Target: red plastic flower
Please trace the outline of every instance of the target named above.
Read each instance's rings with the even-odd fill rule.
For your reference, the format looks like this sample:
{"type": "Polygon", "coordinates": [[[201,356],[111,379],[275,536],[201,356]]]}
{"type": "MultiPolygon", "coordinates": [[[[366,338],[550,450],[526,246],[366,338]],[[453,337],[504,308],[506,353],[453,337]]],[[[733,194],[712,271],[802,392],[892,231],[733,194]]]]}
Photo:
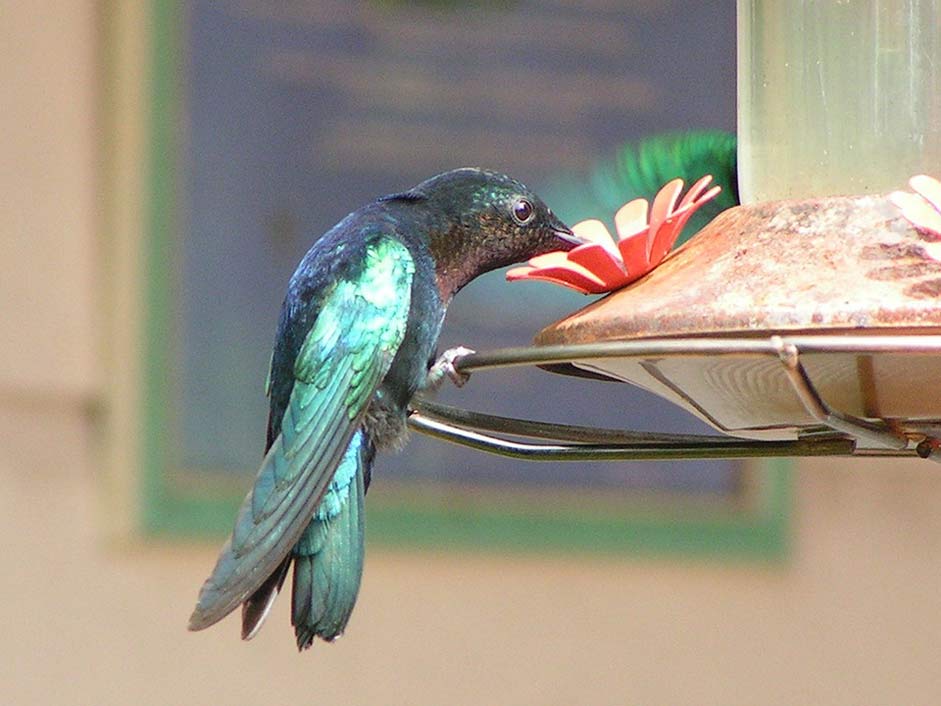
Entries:
{"type": "Polygon", "coordinates": [[[909,184],[916,193],[897,191],[892,193],[889,198],[902,211],[902,215],[920,230],[941,238],[941,181],[926,175],[916,175],[909,180],[909,184]]]}
{"type": "Polygon", "coordinates": [[[642,198],[631,201],[616,211],[615,222],[618,238],[616,242],[602,222],[594,219],[579,222],[573,226],[574,233],[585,242],[569,252],[557,251],[532,258],[526,266],[515,268],[507,273],[507,280],[538,279],[562,285],[587,294],[599,294],[623,287],[645,275],[658,266],[673,246],[685,224],[697,209],[720,192],[719,186],[706,190],[712,179],[708,174],[696,182],[677,205],[684,184],[681,179],[672,180],[658,192],[648,215],[648,202],[642,198]]]}

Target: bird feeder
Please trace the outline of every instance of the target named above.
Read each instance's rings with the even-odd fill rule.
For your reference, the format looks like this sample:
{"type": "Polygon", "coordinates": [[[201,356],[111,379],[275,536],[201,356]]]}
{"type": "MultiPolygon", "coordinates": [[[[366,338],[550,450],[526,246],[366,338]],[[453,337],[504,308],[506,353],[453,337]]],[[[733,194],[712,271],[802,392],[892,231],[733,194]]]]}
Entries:
{"type": "MultiPolygon", "coordinates": [[[[418,430],[476,448],[529,459],[624,459],[844,455],[941,457],[941,399],[930,384],[941,377],[941,184],[925,176],[911,181],[912,192],[901,192],[912,175],[941,171],[941,2],[738,0],[739,184],[743,205],[724,212],[659,266],[665,251],[659,227],[702,196],[706,184],[697,184],[683,202],[675,185],[651,207],[646,253],[618,227],[620,241],[594,236],[580,251],[535,260],[518,275],[579,281],[586,292],[603,290],[608,277],[621,288],[539,332],[532,347],[470,355],[456,364],[464,372],[505,366],[536,365],[557,373],[612,379],[644,387],[698,416],[720,433],[713,435],[669,435],[548,424],[475,413],[423,401],[417,405],[410,422],[418,430]],[[632,258],[643,265],[637,279],[629,276],[632,258]]],[[[635,219],[639,207],[628,205],[615,221],[635,219]]]]}

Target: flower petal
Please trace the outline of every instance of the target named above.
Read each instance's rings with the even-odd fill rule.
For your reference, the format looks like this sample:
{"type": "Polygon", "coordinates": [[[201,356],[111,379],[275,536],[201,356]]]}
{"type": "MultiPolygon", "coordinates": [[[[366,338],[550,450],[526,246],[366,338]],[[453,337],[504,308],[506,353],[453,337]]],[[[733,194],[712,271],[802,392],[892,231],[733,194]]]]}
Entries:
{"type": "Polygon", "coordinates": [[[930,205],[929,201],[919,195],[898,191],[892,193],[889,198],[902,212],[903,216],[917,228],[930,232],[941,237],[941,214],[930,205]]]}
{"type": "Polygon", "coordinates": [[[584,286],[580,283],[563,278],[552,276],[540,271],[529,274],[524,277],[517,277],[509,281],[514,281],[522,279],[544,281],[569,288],[584,294],[601,294],[610,291],[593,284],[588,284],[584,286]]]}
{"type": "Polygon", "coordinates": [[[574,234],[588,243],[595,243],[602,246],[615,257],[619,259],[619,254],[614,239],[603,222],[596,219],[589,219],[575,224],[572,228],[574,234]]]}
{"type": "Polygon", "coordinates": [[[649,222],[650,226],[647,238],[647,258],[649,262],[654,237],[658,231],[661,223],[668,218],[673,211],[678,197],[683,187],[683,180],[678,178],[671,181],[659,190],[655,198],[651,209],[649,222]]]}
{"type": "Polygon", "coordinates": [[[647,231],[648,221],[648,202],[642,198],[638,198],[627,203],[618,210],[615,215],[615,225],[619,240],[631,237],[643,231],[647,231]]]}
{"type": "Polygon", "coordinates": [[[607,239],[612,240],[611,236],[607,228],[603,222],[597,219],[589,219],[578,222],[572,226],[573,233],[588,242],[598,243],[602,243],[607,239]]]}
{"type": "Polygon", "coordinates": [[[529,278],[532,273],[536,271],[535,267],[528,265],[525,265],[517,267],[511,269],[506,272],[506,279],[509,281],[516,281],[529,278]]]}
{"type": "Polygon", "coordinates": [[[927,175],[922,174],[912,177],[909,182],[912,188],[931,203],[936,210],[941,212],[941,181],[927,175]]]}
{"type": "Polygon", "coordinates": [[[691,209],[680,211],[672,215],[662,223],[653,238],[653,243],[649,256],[649,263],[651,268],[656,267],[673,247],[684,226],[695,210],[691,209]]]}
{"type": "Polygon", "coordinates": [[[612,255],[608,248],[598,243],[590,243],[577,247],[567,253],[569,261],[579,264],[606,282],[615,282],[623,280],[626,274],[620,253],[613,244],[616,255],[612,255]]]}
{"type": "Polygon", "coordinates": [[[554,267],[559,266],[564,267],[568,261],[568,253],[564,251],[554,251],[531,258],[527,263],[537,268],[548,267],[554,267]]]}
{"type": "Polygon", "coordinates": [[[643,275],[651,269],[647,251],[648,229],[644,228],[641,232],[629,237],[621,239],[618,244],[628,276],[633,280],[643,275]]]}
{"type": "MultiPolygon", "coordinates": [[[[697,201],[702,193],[713,179],[712,175],[705,175],[693,184],[680,202],[676,210],[679,210],[691,203],[697,201]]],[[[722,187],[716,186],[706,194],[702,196],[702,202],[707,201],[715,196],[721,189],[722,187]]]]}
{"type": "Polygon", "coordinates": [[[556,251],[532,258],[527,266],[516,268],[507,273],[507,280],[539,279],[563,285],[584,293],[604,293],[624,286],[644,276],[657,266],[673,246],[682,229],[696,210],[720,191],[718,186],[707,189],[713,178],[708,175],[694,183],[681,201],[676,204],[684,185],[682,179],[675,179],[660,189],[651,207],[645,199],[636,199],[622,206],[615,215],[615,224],[618,236],[616,243],[602,222],[593,218],[576,224],[573,230],[585,243],[568,252],[556,251]]]}
{"type": "MultiPolygon", "coordinates": [[[[652,238],[653,242],[649,256],[649,261],[651,268],[657,266],[666,256],[673,247],[675,243],[689,219],[701,206],[713,198],[721,191],[721,187],[717,185],[703,194],[696,199],[688,201],[684,198],[678,209],[671,214],[661,225],[652,238]]],[[[693,188],[699,188],[708,184],[711,177],[699,180],[693,188]]]]}
{"type": "Polygon", "coordinates": [[[556,266],[535,268],[526,266],[512,269],[507,274],[507,278],[510,282],[525,279],[539,279],[553,282],[576,289],[585,293],[603,293],[620,284],[610,285],[604,282],[588,270],[574,263],[567,263],[563,266],[556,266]]]}

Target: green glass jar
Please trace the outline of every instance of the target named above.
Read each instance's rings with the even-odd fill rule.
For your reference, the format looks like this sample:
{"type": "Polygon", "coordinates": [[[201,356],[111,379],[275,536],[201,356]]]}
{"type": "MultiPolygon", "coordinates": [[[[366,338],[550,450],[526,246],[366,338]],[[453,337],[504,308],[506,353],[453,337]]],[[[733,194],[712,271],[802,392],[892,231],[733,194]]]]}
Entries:
{"type": "Polygon", "coordinates": [[[740,190],[743,202],[883,192],[904,186],[908,177],[921,172],[941,176],[941,0],[738,0],[738,117],[740,190]]]}

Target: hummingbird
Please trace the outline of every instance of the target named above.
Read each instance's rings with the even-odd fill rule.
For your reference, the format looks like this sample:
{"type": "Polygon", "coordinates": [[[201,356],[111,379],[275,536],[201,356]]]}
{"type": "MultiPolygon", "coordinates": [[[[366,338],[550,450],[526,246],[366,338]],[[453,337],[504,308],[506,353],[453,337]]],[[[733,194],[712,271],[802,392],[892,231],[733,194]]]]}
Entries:
{"type": "Polygon", "coordinates": [[[569,250],[580,242],[535,193],[507,175],[472,167],[441,173],[404,192],[387,195],[345,217],[312,245],[291,277],[281,310],[266,387],[269,404],[265,453],[254,484],[240,508],[235,525],[200,593],[188,627],[197,631],[211,626],[242,605],[242,639],[250,639],[258,632],[293,565],[291,618],[299,651],[310,647],[316,637],[331,642],[344,632],[358,594],[364,561],[364,503],[376,451],[400,449],[406,440],[408,405],[415,394],[439,386],[446,375],[460,385],[466,378],[453,363],[469,349],[456,348],[437,356],[437,343],[448,305],[457,292],[480,274],[554,250],[569,250]]]}

